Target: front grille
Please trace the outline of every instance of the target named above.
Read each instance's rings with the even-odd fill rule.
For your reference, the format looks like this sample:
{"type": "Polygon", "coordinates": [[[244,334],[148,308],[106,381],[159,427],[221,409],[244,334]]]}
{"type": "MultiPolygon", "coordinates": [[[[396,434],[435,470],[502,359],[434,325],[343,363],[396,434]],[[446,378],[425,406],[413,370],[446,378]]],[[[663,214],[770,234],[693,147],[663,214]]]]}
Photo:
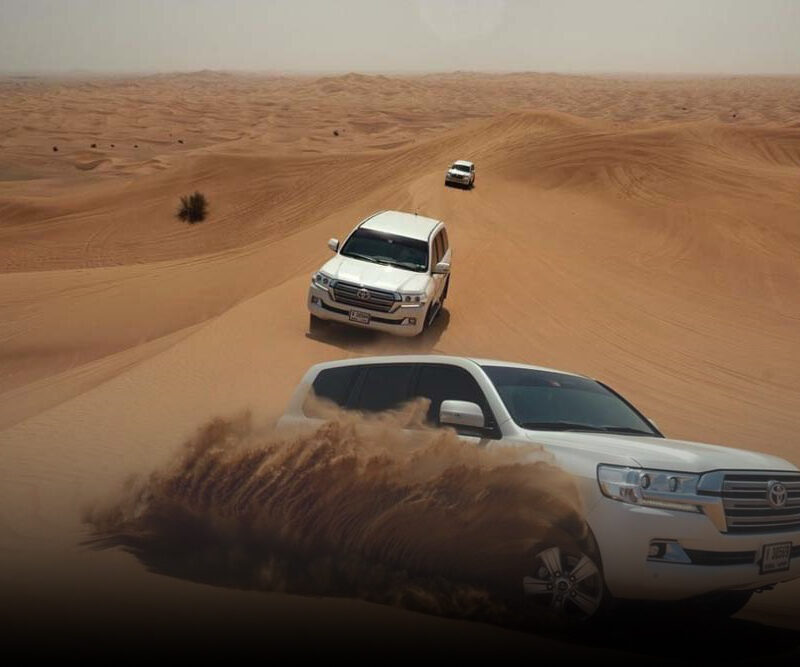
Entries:
{"type": "Polygon", "coordinates": [[[800,473],[767,473],[727,473],[723,479],[722,497],[728,533],[748,533],[786,531],[800,529],[800,473]],[[768,490],[771,482],[779,482],[786,490],[785,503],[777,508],[768,500],[768,490]]]}
{"type": "Polygon", "coordinates": [[[340,303],[354,306],[366,310],[370,310],[382,312],[390,312],[396,303],[395,293],[383,290],[379,290],[341,281],[337,281],[333,288],[333,292],[335,300],[340,303]],[[360,290],[366,290],[367,294],[367,298],[362,298],[358,295],[360,290]]]}

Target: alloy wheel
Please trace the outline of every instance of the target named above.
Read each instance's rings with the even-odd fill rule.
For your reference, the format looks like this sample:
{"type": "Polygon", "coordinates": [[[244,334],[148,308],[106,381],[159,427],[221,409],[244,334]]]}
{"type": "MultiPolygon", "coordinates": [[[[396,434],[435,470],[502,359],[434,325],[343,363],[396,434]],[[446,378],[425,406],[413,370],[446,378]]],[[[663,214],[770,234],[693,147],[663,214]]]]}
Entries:
{"type": "Polygon", "coordinates": [[[567,620],[580,621],[589,619],[598,612],[603,601],[604,588],[602,575],[599,568],[589,556],[579,551],[568,551],[554,545],[537,553],[534,559],[532,574],[523,578],[523,589],[525,594],[534,605],[545,610],[552,615],[567,620]]]}

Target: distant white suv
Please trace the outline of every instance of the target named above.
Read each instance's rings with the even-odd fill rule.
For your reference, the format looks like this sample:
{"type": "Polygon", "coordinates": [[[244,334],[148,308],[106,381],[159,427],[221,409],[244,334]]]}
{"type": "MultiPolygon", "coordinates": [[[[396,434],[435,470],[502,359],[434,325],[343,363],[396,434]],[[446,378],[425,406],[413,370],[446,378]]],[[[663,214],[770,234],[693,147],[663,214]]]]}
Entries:
{"type": "Polygon", "coordinates": [[[473,162],[462,160],[458,160],[451,165],[446,173],[445,178],[445,185],[458,185],[470,188],[474,186],[475,182],[475,166],[473,162]]]}
{"type": "Polygon", "coordinates": [[[576,478],[591,536],[571,547],[544,545],[532,551],[528,571],[517,573],[520,596],[543,603],[546,609],[568,618],[590,617],[612,598],[658,600],[691,600],[692,608],[707,614],[730,615],[742,607],[754,592],[800,576],[800,470],[786,461],[769,455],[701,443],[666,439],[652,422],[608,386],[587,377],[534,366],[487,360],[425,355],[363,358],[313,365],[302,380],[278,425],[287,426],[322,421],[303,410],[310,392],[348,409],[376,412],[392,408],[416,396],[430,399],[428,419],[432,425],[453,427],[462,438],[484,446],[539,444],[552,454],[557,464],[576,478]]]}
{"type": "Polygon", "coordinates": [[[415,336],[431,325],[441,309],[449,290],[451,251],[444,222],[414,214],[395,211],[383,211],[366,218],[349,235],[341,246],[337,239],[329,239],[328,246],[337,254],[312,275],[307,302],[310,313],[310,331],[317,332],[328,320],[403,336],[415,336]]]}

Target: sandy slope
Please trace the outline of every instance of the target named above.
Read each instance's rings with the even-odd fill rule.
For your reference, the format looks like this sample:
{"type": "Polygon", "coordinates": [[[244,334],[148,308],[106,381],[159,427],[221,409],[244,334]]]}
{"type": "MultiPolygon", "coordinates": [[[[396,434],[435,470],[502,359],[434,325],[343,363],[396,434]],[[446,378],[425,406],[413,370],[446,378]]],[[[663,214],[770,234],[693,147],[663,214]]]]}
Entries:
{"type": "MultiPolygon", "coordinates": [[[[800,83],[795,79],[621,80],[547,75],[287,78],[199,74],[123,80],[59,81],[0,81],[0,429],[0,547],[5,565],[0,580],[24,596],[47,582],[68,596],[75,593],[51,567],[54,559],[99,597],[119,567],[138,586],[157,592],[159,583],[120,556],[83,553],[80,509],[100,495],[113,492],[127,474],[162,463],[188,434],[209,418],[251,408],[264,421],[278,415],[298,378],[311,362],[361,354],[428,350],[527,361],[593,374],[629,396],[670,435],[774,452],[800,464],[797,417],[800,412],[800,83]],[[344,235],[360,218],[382,207],[416,211],[448,221],[455,257],[448,311],[426,337],[411,342],[342,329],[323,341],[306,338],[305,292],[309,274],[326,256],[325,239],[344,235]],[[190,228],[174,219],[177,197],[196,188],[212,203],[210,220],[190,228]],[[478,187],[469,192],[443,188],[443,169],[459,156],[478,162],[478,187]]],[[[781,614],[790,599],[777,593],[752,604],[749,614],[781,614]]]]}

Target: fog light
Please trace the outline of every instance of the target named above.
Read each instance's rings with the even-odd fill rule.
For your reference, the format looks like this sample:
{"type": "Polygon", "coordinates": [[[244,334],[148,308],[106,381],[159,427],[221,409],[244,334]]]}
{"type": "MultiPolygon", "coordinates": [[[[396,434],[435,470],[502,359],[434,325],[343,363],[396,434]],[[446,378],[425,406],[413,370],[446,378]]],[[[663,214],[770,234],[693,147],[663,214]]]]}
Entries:
{"type": "Polygon", "coordinates": [[[321,305],[321,300],[319,297],[313,296],[311,298],[311,303],[314,305],[321,305]]]}
{"type": "Polygon", "coordinates": [[[412,326],[416,325],[416,318],[408,318],[408,324],[412,326]]]}
{"type": "Polygon", "coordinates": [[[654,540],[650,542],[647,560],[652,561],[690,564],[692,561],[678,542],[673,540],[654,540]]]}

